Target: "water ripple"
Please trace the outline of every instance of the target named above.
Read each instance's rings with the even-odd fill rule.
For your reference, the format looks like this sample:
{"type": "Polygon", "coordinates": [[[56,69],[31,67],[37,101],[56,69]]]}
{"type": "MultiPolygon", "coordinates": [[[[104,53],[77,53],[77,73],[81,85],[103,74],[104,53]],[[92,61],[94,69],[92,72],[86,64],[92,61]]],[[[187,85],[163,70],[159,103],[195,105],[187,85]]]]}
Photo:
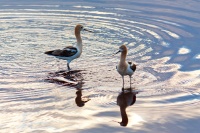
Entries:
{"type": "MultiPolygon", "coordinates": [[[[3,118],[3,122],[2,129],[8,129],[10,124],[20,129],[12,129],[15,131],[26,129],[27,133],[33,131],[30,127],[40,130],[44,130],[48,132],[62,132],[71,129],[90,127],[91,119],[99,119],[92,124],[99,124],[104,120],[97,117],[98,111],[108,111],[109,107],[115,112],[116,99],[117,95],[121,90],[122,81],[120,75],[116,72],[115,67],[119,60],[119,56],[110,56],[119,49],[117,48],[122,44],[126,44],[129,50],[127,59],[137,64],[137,70],[134,74],[132,84],[137,90],[141,91],[138,95],[137,105],[134,106],[140,111],[149,108],[162,107],[169,111],[173,108],[178,107],[183,107],[183,112],[191,109],[195,115],[197,110],[193,109],[193,105],[198,105],[200,100],[199,86],[200,84],[199,75],[200,71],[199,58],[200,57],[198,40],[199,26],[199,2],[193,0],[190,4],[195,8],[191,8],[188,3],[182,8],[183,2],[177,2],[167,1],[155,3],[142,1],[134,2],[125,2],[126,9],[115,4],[116,7],[109,5],[101,7],[102,3],[96,6],[92,4],[84,5],[74,5],[70,2],[69,5],[47,4],[42,5],[38,4],[27,5],[19,4],[15,5],[5,4],[1,3],[0,16],[1,25],[0,28],[0,34],[1,38],[0,43],[0,89],[1,113],[0,118],[3,118]],[[55,72],[59,70],[66,69],[66,62],[44,55],[44,51],[51,49],[64,47],[75,43],[74,31],[74,27],[77,23],[81,23],[86,27],[94,31],[94,34],[85,32],[82,34],[84,46],[81,58],[71,64],[73,69],[80,69],[84,79],[83,92],[83,96],[87,96],[91,99],[85,104],[84,109],[76,106],[75,102],[76,94],[76,89],[55,84],[43,82],[50,72],[55,72]],[[8,119],[12,117],[15,120],[20,119],[17,123],[8,119]],[[79,120],[83,121],[80,128],[79,120]],[[52,126],[52,128],[47,128],[47,125],[52,126]],[[19,114],[23,112],[23,116],[19,114]]],[[[129,79],[125,77],[126,85],[129,85],[129,79]]]]}

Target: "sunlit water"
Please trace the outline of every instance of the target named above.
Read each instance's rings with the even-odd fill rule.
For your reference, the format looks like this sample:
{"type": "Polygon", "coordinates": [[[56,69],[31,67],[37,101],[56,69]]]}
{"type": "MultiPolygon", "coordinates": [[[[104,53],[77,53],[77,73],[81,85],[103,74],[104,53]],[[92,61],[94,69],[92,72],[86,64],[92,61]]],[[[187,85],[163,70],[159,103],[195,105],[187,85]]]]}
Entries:
{"type": "MultiPolygon", "coordinates": [[[[179,133],[187,132],[194,133],[198,133],[200,129],[200,113],[199,109],[200,97],[200,47],[199,43],[200,37],[200,15],[199,2],[195,0],[183,1],[162,1],[158,0],[148,1],[137,1],[133,2],[123,1],[111,1],[65,2],[41,2],[37,0],[34,2],[8,2],[3,0],[0,4],[0,120],[0,132],[87,132],[146,132],[150,133],[161,132],[170,133],[174,132],[179,133]],[[92,30],[96,33],[82,32],[83,43],[84,47],[82,57],[70,63],[73,70],[80,70],[83,78],[82,95],[91,99],[84,106],[78,107],[75,102],[78,93],[75,87],[69,87],[45,81],[49,73],[55,72],[61,70],[67,70],[66,62],[57,59],[44,54],[45,51],[64,47],[76,43],[74,35],[74,26],[79,23],[92,30]],[[132,61],[137,64],[137,69],[133,76],[132,86],[138,91],[136,103],[132,106],[127,108],[127,113],[129,120],[127,127],[122,127],[116,122],[121,122],[120,110],[116,103],[118,94],[121,92],[122,81],[120,75],[116,72],[115,67],[119,60],[119,55],[112,56],[118,49],[121,44],[126,44],[129,50],[127,60],[132,61]]],[[[125,86],[129,87],[129,77],[125,78],[125,86]]]]}

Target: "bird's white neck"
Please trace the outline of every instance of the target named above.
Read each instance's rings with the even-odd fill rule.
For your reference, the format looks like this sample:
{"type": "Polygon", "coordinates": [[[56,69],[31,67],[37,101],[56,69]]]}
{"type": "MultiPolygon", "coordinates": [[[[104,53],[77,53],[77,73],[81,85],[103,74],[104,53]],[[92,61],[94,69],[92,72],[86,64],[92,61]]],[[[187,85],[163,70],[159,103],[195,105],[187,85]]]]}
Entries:
{"type": "Polygon", "coordinates": [[[82,43],[77,42],[76,46],[81,52],[82,50],[82,43]]]}

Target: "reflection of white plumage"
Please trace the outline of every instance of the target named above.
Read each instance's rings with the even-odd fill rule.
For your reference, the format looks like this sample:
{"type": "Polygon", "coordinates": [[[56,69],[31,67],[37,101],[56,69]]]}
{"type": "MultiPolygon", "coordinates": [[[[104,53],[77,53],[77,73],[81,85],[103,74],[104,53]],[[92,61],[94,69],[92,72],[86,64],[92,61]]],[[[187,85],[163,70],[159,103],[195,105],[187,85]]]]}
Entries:
{"type": "Polygon", "coordinates": [[[135,93],[130,90],[129,92],[125,92],[123,91],[118,95],[117,100],[117,105],[121,106],[120,107],[120,109],[122,120],[120,123],[121,126],[126,126],[128,123],[128,117],[126,113],[126,108],[129,106],[133,105],[135,103],[136,99],[136,94],[138,93],[135,93]]]}
{"type": "Polygon", "coordinates": [[[124,77],[125,75],[129,75],[130,79],[130,89],[131,87],[131,77],[135,71],[136,69],[136,65],[131,62],[126,63],[128,62],[126,62],[127,51],[128,51],[126,46],[125,45],[121,45],[119,48],[119,50],[116,54],[120,52],[121,52],[120,62],[119,63],[117,67],[116,68],[118,72],[122,77],[123,81],[123,89],[124,87],[124,77]]]}
{"type": "Polygon", "coordinates": [[[60,49],[48,51],[45,52],[45,54],[51,55],[56,57],[57,58],[65,60],[67,60],[67,65],[68,71],[70,71],[70,67],[69,65],[71,61],[79,57],[80,57],[80,56],[82,52],[82,41],[81,37],[80,32],[83,30],[91,32],[91,31],[88,30],[83,28],[83,26],[78,24],[77,26],[76,24],[75,31],[75,35],[77,40],[77,44],[76,47],[70,46],[68,46],[61,50],[60,49]]]}

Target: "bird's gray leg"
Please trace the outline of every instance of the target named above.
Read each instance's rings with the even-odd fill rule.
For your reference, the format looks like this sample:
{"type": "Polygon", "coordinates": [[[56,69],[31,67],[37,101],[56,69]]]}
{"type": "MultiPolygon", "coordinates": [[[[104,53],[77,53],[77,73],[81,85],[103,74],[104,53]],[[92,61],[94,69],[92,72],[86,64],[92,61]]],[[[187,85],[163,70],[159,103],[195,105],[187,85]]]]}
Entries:
{"type": "Polygon", "coordinates": [[[122,91],[124,91],[124,76],[122,76],[123,84],[122,91]]]}
{"type": "Polygon", "coordinates": [[[131,88],[131,75],[130,77],[130,90],[131,88]]]}
{"type": "Polygon", "coordinates": [[[68,71],[70,71],[71,70],[68,62],[67,65],[68,71]]]}

